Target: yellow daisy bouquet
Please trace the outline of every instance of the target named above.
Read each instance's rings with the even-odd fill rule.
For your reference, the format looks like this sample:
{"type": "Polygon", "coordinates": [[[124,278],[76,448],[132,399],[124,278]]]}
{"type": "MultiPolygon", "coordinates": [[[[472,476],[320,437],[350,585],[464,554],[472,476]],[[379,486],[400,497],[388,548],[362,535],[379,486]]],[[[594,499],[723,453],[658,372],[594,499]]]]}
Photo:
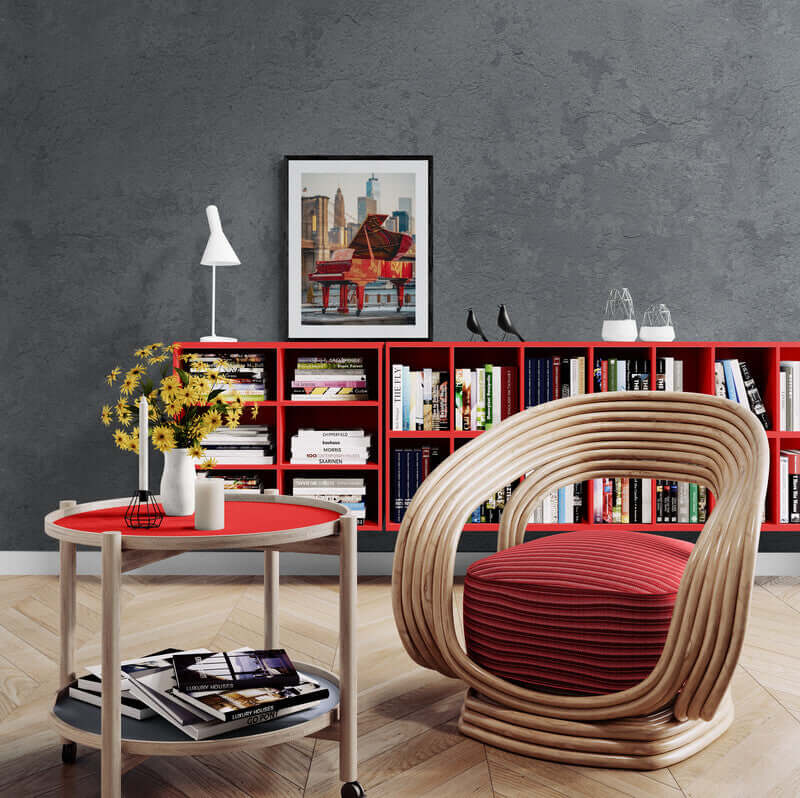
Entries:
{"type": "MultiPolygon", "coordinates": [[[[191,458],[202,460],[201,467],[212,468],[216,462],[207,456],[201,444],[204,437],[224,425],[235,429],[239,424],[245,405],[225,374],[226,363],[219,358],[210,363],[194,352],[180,356],[180,368],[172,369],[173,354],[177,346],[156,342],[135,351],[136,363],[124,373],[118,365],[105,378],[107,386],[119,386],[119,397],[114,405],[104,404],[100,412],[101,423],[108,428],[116,421],[113,437],[116,446],[123,451],[137,453],[139,448],[139,429],[130,425],[138,415],[139,397],[145,395],[149,406],[150,435],[153,446],[161,452],[176,448],[189,450],[191,458]]],[[[257,412],[257,405],[253,404],[250,409],[254,418],[257,412]]]]}

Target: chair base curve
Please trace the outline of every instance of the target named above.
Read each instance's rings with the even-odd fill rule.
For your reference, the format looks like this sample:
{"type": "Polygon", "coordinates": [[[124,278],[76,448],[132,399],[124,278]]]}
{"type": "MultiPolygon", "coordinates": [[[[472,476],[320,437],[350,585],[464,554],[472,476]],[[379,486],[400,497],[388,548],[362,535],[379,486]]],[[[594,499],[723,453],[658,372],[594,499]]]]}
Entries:
{"type": "Polygon", "coordinates": [[[734,718],[733,702],[727,693],[713,718],[708,721],[698,720],[676,721],[670,706],[646,716],[588,723],[565,720],[507,709],[484,698],[473,690],[467,690],[458,725],[461,733],[485,744],[517,754],[565,764],[636,770],[654,770],[673,765],[697,753],[709,745],[728,729],[734,718]]]}

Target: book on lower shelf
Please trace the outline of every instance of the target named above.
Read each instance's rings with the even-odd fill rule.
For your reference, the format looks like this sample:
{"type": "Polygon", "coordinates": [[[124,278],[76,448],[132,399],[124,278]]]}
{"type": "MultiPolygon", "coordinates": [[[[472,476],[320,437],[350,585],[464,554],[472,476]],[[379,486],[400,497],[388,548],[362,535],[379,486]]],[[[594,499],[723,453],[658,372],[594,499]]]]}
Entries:
{"type": "Polygon", "coordinates": [[[393,363],[391,377],[391,430],[396,431],[411,431],[415,430],[432,431],[449,430],[449,372],[430,369],[412,370],[410,366],[393,363]]]}
{"type": "Polygon", "coordinates": [[[779,457],[779,522],[783,524],[792,523],[800,523],[800,450],[781,450],[779,457]]]}
{"type": "Polygon", "coordinates": [[[367,491],[365,478],[332,477],[326,478],[296,477],[292,479],[292,495],[339,503],[346,507],[360,525],[366,522],[366,506],[365,499],[367,491]]]}
{"type": "Polygon", "coordinates": [[[290,387],[290,400],[301,401],[362,401],[368,399],[367,375],[362,355],[335,357],[304,356],[298,357],[290,387]]]}
{"type": "Polygon", "coordinates": [[[538,524],[570,524],[581,523],[586,520],[586,507],[588,499],[588,490],[585,481],[564,486],[547,492],[534,509],[529,519],[529,523],[538,524]]]}
{"type": "Polygon", "coordinates": [[[272,436],[268,425],[243,424],[233,429],[224,427],[209,433],[202,439],[201,444],[205,451],[207,456],[213,458],[218,465],[266,465],[274,463],[274,457],[272,453],[272,436]]]}
{"type": "Polygon", "coordinates": [[[456,431],[485,431],[514,413],[516,408],[517,378],[517,368],[513,366],[505,366],[488,363],[475,369],[459,368],[455,369],[454,388],[454,426],[456,431]]]}
{"type": "Polygon", "coordinates": [[[363,465],[368,462],[370,454],[371,436],[362,429],[300,429],[291,439],[291,464],[348,465],[363,465]]]}
{"type": "Polygon", "coordinates": [[[446,452],[436,444],[405,448],[393,449],[391,456],[390,518],[391,523],[401,523],[404,515],[422,481],[427,477],[446,452]]]}
{"type": "MultiPolygon", "coordinates": [[[[770,430],[770,421],[759,389],[749,367],[748,363],[744,360],[731,358],[715,361],[715,391],[716,395],[732,400],[753,412],[766,429],[770,430]]],[[[784,373],[784,363],[781,363],[781,373],[784,373]]]]}
{"type": "Polygon", "coordinates": [[[779,429],[786,431],[800,431],[800,361],[781,361],[779,367],[779,429]]]}
{"type": "Polygon", "coordinates": [[[525,357],[525,392],[524,399],[526,408],[534,407],[553,400],[586,393],[586,356],[569,357],[556,354],[543,357],[525,357]]]}
{"type": "Polygon", "coordinates": [[[474,510],[473,511],[468,523],[486,523],[495,524],[499,523],[504,510],[507,503],[510,499],[512,493],[518,482],[514,482],[497,491],[474,510]]]}

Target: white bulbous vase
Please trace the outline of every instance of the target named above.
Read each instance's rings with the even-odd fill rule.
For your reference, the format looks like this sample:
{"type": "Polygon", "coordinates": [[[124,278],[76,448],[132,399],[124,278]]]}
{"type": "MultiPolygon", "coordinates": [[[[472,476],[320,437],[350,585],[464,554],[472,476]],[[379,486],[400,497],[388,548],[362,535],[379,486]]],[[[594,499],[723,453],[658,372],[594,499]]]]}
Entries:
{"type": "Polygon", "coordinates": [[[170,449],[164,452],[164,468],[160,484],[160,498],[164,513],[168,516],[184,516],[193,514],[195,509],[195,474],[194,461],[189,455],[189,449],[170,449]]]}

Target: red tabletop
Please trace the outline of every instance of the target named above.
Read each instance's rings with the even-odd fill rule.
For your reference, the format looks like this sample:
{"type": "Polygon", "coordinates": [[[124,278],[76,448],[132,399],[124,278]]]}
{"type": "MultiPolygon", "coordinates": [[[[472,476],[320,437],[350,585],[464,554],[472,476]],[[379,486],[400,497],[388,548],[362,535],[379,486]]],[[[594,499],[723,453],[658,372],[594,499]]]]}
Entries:
{"type": "Polygon", "coordinates": [[[342,516],[334,510],[298,504],[248,501],[227,501],[225,505],[225,527],[220,530],[195,530],[194,525],[194,516],[164,517],[160,527],[153,529],[135,529],[127,527],[124,517],[126,505],[73,514],[55,521],[56,526],[87,532],[121,531],[125,535],[152,537],[180,537],[251,534],[289,530],[333,522],[342,516]]]}

